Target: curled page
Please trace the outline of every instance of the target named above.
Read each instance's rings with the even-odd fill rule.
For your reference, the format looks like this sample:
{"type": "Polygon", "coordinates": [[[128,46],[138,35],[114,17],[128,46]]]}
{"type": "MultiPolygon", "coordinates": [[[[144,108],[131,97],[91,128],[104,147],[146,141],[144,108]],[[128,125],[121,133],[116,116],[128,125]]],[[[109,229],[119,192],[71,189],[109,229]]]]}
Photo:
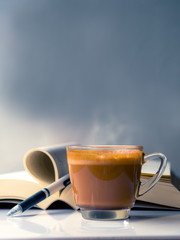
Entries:
{"type": "Polygon", "coordinates": [[[26,153],[25,157],[24,158],[24,166],[27,172],[34,178],[43,186],[45,186],[49,184],[63,176],[68,173],[67,157],[66,152],[66,146],[71,144],[64,144],[62,145],[58,145],[43,147],[32,149],[26,153]]]}

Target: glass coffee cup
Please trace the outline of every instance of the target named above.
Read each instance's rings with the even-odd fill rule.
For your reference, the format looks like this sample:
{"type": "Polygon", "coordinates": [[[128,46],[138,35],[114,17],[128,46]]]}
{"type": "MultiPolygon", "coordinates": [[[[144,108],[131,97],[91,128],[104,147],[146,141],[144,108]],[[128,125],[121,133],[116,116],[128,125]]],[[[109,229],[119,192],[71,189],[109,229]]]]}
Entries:
{"type": "Polygon", "coordinates": [[[95,146],[67,146],[67,156],[69,172],[74,196],[76,204],[80,208],[82,215],[85,219],[102,220],[106,220],[125,219],[129,217],[130,213],[130,209],[134,206],[136,198],[143,195],[148,191],[158,182],[164,171],[167,163],[167,159],[165,155],[161,153],[154,153],[145,155],[142,146],[129,145],[101,146],[93,145],[95,146]],[[157,158],[161,161],[160,167],[157,171],[149,180],[144,183],[140,182],[141,171],[142,165],[157,158]]]}

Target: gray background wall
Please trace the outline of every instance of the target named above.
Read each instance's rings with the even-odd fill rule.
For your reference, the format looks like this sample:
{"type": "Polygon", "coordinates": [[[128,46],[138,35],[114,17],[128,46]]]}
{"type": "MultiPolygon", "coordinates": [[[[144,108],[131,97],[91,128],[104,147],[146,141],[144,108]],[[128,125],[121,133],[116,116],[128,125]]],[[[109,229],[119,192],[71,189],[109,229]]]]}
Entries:
{"type": "Polygon", "coordinates": [[[169,160],[179,161],[180,125],[180,17],[180,1],[170,0],[108,0],[74,0],[63,0],[59,1],[43,0],[33,1],[21,0],[0,0],[0,140],[1,145],[0,150],[1,172],[23,169],[22,160],[26,150],[34,147],[71,141],[87,144],[138,144],[143,145],[147,153],[157,151],[165,152],[169,160]]]}

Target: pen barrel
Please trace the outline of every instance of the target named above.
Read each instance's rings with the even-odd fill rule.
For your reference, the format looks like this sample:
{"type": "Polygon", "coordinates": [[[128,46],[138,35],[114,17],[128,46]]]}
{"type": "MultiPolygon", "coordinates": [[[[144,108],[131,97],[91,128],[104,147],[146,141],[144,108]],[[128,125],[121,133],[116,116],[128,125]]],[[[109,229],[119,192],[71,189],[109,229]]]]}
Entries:
{"type": "Polygon", "coordinates": [[[41,190],[41,191],[38,192],[33,195],[27,199],[20,203],[21,208],[22,206],[23,212],[28,209],[32,207],[46,198],[47,196],[45,192],[41,190]]]}
{"type": "Polygon", "coordinates": [[[48,190],[50,194],[51,195],[60,190],[61,190],[70,184],[69,174],[68,174],[64,176],[59,179],[51,184],[47,187],[46,186],[46,190],[48,190]]]}
{"type": "Polygon", "coordinates": [[[23,212],[28,209],[32,207],[43,200],[51,195],[56,192],[63,189],[64,188],[70,184],[69,174],[67,174],[55,182],[54,182],[47,187],[40,191],[36,193],[30,197],[23,201],[19,204],[21,207],[23,212]]]}

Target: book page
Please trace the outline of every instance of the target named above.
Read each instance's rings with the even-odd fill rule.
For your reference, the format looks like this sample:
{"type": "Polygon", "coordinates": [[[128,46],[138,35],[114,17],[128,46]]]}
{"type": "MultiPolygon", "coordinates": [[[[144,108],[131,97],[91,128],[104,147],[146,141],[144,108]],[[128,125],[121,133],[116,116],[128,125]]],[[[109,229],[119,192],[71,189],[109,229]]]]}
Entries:
{"type": "MultiPolygon", "coordinates": [[[[31,176],[25,171],[17,171],[19,172],[15,172],[3,174],[0,175],[0,204],[1,202],[12,203],[17,203],[21,201],[26,199],[42,189],[42,186],[31,176]]],[[[55,201],[59,198],[59,194],[54,194],[37,204],[38,205],[35,206],[40,208],[45,209],[49,206],[55,201]]]]}
{"type": "Polygon", "coordinates": [[[34,182],[36,182],[36,180],[32,177],[25,171],[16,171],[18,172],[13,172],[2,174],[0,175],[0,179],[16,179],[29,181],[34,182]]]}
{"type": "MultiPolygon", "coordinates": [[[[157,171],[158,170],[160,165],[160,161],[150,161],[148,162],[147,162],[143,164],[141,172],[142,172],[142,175],[154,175],[157,171]]],[[[170,177],[170,163],[168,162],[165,170],[163,174],[163,177],[170,177]]]]}
{"type": "Polygon", "coordinates": [[[66,146],[68,145],[55,145],[57,146],[44,147],[30,150],[25,156],[24,159],[24,166],[27,172],[33,176],[41,185],[46,186],[50,184],[58,179],[68,173],[68,169],[66,151],[66,146]]]}
{"type": "Polygon", "coordinates": [[[78,208],[75,202],[73,194],[71,185],[70,185],[66,187],[62,192],[60,196],[60,200],[61,200],[68,204],[73,208],[75,209],[79,209],[78,208]]]}
{"type": "Polygon", "coordinates": [[[143,200],[141,201],[149,202],[162,205],[171,207],[180,208],[180,192],[169,182],[168,184],[166,181],[166,183],[159,181],[152,189],[142,196],[137,198],[139,199],[137,200],[143,200]]]}

